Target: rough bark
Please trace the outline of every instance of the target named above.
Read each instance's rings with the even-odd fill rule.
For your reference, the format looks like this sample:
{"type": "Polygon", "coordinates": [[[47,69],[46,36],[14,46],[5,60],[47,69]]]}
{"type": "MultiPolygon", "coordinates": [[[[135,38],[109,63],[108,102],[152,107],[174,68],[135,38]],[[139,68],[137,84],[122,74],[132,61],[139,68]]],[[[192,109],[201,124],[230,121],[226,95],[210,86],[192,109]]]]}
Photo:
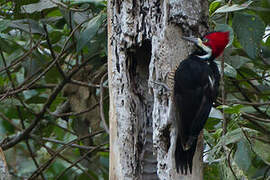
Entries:
{"type": "Polygon", "coordinates": [[[0,180],[10,180],[11,178],[9,173],[8,168],[5,157],[4,153],[1,147],[0,149],[0,180]]]}
{"type": "Polygon", "coordinates": [[[182,176],[177,174],[175,170],[174,160],[175,138],[176,131],[174,123],[174,113],[171,92],[166,90],[163,86],[153,82],[159,82],[166,83],[168,74],[177,65],[191,52],[192,46],[181,39],[182,34],[189,36],[200,36],[206,32],[207,28],[207,19],[208,5],[206,0],[163,0],[165,1],[155,0],[151,1],[145,0],[111,0],[108,4],[108,65],[110,97],[110,180],[133,179],[160,179],[164,180],[177,179],[202,179],[202,136],[200,139],[194,161],[193,174],[188,176],[182,176]]]}

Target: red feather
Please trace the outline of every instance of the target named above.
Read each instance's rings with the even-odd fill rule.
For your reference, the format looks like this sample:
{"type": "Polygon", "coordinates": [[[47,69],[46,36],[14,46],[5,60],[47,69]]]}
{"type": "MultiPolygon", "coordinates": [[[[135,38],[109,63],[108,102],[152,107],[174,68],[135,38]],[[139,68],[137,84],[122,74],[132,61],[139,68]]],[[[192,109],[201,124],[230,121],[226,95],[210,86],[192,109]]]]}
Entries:
{"type": "Polygon", "coordinates": [[[205,36],[204,38],[207,39],[207,42],[204,42],[204,44],[212,49],[212,55],[215,57],[217,57],[222,53],[229,41],[229,32],[214,32],[205,36]]]}

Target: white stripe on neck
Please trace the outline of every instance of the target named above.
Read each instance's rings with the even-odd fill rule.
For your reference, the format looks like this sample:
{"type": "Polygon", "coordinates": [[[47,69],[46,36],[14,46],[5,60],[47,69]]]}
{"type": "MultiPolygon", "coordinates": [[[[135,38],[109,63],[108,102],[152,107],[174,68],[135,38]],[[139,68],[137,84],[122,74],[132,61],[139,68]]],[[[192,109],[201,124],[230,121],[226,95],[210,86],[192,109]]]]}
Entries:
{"type": "Polygon", "coordinates": [[[211,57],[212,53],[212,49],[204,45],[205,46],[202,46],[203,51],[207,52],[205,53],[207,54],[200,56],[196,56],[202,59],[209,59],[211,57]]]}

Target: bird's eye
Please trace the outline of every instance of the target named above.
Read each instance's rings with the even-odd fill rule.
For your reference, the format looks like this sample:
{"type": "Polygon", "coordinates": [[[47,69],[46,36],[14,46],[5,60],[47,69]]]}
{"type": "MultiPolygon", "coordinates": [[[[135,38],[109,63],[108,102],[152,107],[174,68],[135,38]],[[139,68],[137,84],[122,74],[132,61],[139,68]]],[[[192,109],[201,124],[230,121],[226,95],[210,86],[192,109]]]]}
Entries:
{"type": "Polygon", "coordinates": [[[204,38],[203,39],[203,43],[207,43],[209,40],[210,39],[204,38]]]}

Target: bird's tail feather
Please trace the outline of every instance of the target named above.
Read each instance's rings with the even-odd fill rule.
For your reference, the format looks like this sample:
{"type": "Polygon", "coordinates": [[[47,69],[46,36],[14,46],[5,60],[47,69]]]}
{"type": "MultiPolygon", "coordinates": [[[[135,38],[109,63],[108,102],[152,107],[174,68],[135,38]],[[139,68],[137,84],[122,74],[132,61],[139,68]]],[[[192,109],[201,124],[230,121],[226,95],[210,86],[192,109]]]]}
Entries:
{"type": "Polygon", "coordinates": [[[188,150],[184,150],[182,146],[181,139],[179,135],[178,134],[177,138],[175,154],[175,161],[177,173],[179,173],[179,167],[180,169],[182,174],[187,174],[189,168],[190,175],[192,172],[192,163],[194,154],[196,150],[197,140],[196,138],[193,143],[188,150]]]}

